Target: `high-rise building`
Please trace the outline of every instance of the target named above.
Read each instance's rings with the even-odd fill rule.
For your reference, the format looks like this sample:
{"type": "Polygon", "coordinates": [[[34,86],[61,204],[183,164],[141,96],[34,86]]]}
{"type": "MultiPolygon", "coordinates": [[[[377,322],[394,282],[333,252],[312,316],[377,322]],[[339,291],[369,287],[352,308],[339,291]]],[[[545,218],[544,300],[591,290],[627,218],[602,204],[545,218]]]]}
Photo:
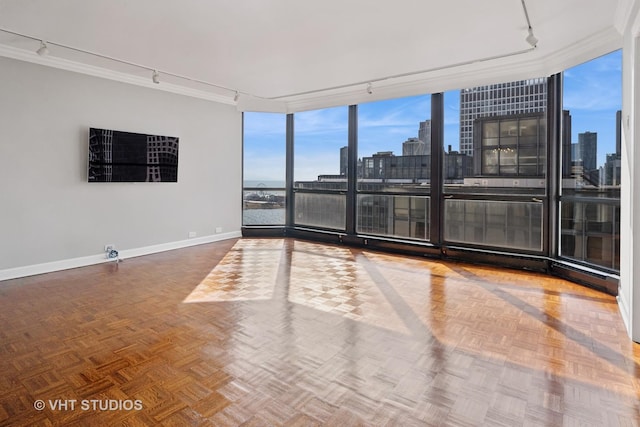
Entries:
{"type": "Polygon", "coordinates": [[[420,122],[419,126],[418,139],[426,144],[426,154],[430,154],[431,144],[431,120],[426,120],[421,122],[420,122]]]}
{"type": "Polygon", "coordinates": [[[582,161],[582,165],[585,171],[592,171],[597,169],[597,132],[592,132],[586,131],[586,132],[578,134],[578,145],[577,149],[582,161]]]}
{"type": "Polygon", "coordinates": [[[402,145],[402,156],[423,155],[430,154],[430,149],[428,152],[426,149],[426,143],[418,138],[408,138],[402,145]]]}
{"type": "Polygon", "coordinates": [[[340,148],[340,169],[339,171],[340,175],[345,176],[347,175],[348,155],[348,148],[349,147],[345,146],[340,148]]]}
{"type": "Polygon", "coordinates": [[[600,185],[611,186],[619,186],[621,183],[621,160],[619,155],[614,153],[612,154],[607,154],[605,163],[602,171],[600,175],[601,180],[600,185]]]}
{"type": "Polygon", "coordinates": [[[473,136],[474,122],[477,118],[492,117],[506,115],[538,113],[546,111],[547,101],[547,85],[545,77],[526,80],[482,86],[464,89],[460,90],[460,152],[469,155],[473,155],[473,136]]]}
{"type": "Polygon", "coordinates": [[[409,138],[403,143],[402,154],[403,156],[426,155],[431,155],[431,120],[426,120],[419,123],[418,138],[413,137],[409,138]]]}

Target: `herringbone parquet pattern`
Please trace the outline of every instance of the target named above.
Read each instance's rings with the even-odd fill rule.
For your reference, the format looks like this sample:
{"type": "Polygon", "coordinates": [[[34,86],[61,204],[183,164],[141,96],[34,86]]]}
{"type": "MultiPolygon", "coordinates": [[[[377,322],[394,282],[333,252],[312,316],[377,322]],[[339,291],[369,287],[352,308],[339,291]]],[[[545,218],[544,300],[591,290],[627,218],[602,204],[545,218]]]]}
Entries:
{"type": "Polygon", "coordinates": [[[106,264],[0,283],[0,425],[145,425],[266,426],[363,425],[386,426],[438,425],[447,426],[640,426],[640,347],[627,338],[614,298],[568,282],[538,274],[377,253],[364,250],[285,239],[239,239],[131,259],[119,264],[106,264]],[[139,401],[141,408],[85,408],[80,403],[139,401]],[[77,401],[75,409],[52,407],[57,402],[77,401]],[[43,410],[33,408],[38,399],[46,404],[43,410]]]}

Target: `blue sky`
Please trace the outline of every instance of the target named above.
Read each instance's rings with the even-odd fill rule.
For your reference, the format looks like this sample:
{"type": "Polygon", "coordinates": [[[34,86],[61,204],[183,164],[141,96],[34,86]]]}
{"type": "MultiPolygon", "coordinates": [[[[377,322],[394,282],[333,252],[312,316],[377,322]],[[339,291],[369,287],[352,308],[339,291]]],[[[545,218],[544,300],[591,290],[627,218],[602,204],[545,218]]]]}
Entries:
{"type": "MultiPolygon", "coordinates": [[[[606,154],[615,152],[615,112],[621,108],[621,52],[617,51],[610,54],[564,71],[564,86],[563,107],[572,113],[572,142],[578,142],[578,134],[587,131],[598,133],[598,165],[603,164],[606,154]]],[[[295,159],[294,180],[315,180],[319,174],[339,174],[339,149],[347,144],[348,106],[295,113],[295,159]]],[[[419,122],[430,118],[430,94],[361,104],[358,109],[359,157],[368,156],[379,151],[392,151],[398,155],[402,154],[402,143],[407,139],[418,135],[419,122]]],[[[285,133],[285,116],[281,114],[257,113],[245,113],[244,143],[244,168],[245,180],[272,181],[284,181],[285,133]]],[[[455,150],[459,148],[459,91],[449,91],[444,94],[445,116],[445,150],[448,144],[455,150]]]]}

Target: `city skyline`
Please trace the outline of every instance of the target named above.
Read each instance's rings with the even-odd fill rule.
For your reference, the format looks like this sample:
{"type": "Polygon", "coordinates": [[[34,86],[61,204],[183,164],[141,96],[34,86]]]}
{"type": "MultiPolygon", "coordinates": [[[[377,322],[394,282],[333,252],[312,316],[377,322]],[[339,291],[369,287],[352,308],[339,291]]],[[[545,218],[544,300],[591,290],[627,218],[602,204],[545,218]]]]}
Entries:
{"type": "MultiPolygon", "coordinates": [[[[597,167],[604,166],[607,154],[615,153],[616,111],[621,109],[621,51],[616,51],[595,60],[576,66],[564,72],[564,84],[563,109],[569,110],[572,117],[571,143],[577,143],[579,133],[592,132],[598,134],[597,167]]],[[[339,174],[340,148],[347,145],[348,106],[343,106],[325,109],[295,113],[295,123],[294,180],[315,180],[320,174],[339,174]]],[[[420,122],[430,119],[430,94],[358,104],[358,158],[366,157],[381,151],[393,151],[395,155],[402,155],[402,143],[409,138],[417,138],[420,122]]],[[[285,115],[269,113],[245,113],[244,180],[284,181],[285,131],[285,115]]],[[[460,90],[444,92],[444,150],[450,145],[454,151],[460,151],[460,90]]]]}

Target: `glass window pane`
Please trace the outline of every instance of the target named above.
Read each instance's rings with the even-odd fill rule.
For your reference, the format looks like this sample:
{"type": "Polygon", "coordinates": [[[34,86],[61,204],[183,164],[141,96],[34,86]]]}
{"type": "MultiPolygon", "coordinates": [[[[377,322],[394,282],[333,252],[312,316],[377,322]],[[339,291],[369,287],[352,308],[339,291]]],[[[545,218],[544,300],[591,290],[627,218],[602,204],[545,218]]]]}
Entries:
{"type": "Polygon", "coordinates": [[[490,175],[498,175],[498,157],[499,149],[490,149],[488,150],[483,150],[483,155],[482,160],[483,164],[482,169],[483,174],[490,175]]]}
{"type": "Polygon", "coordinates": [[[418,239],[424,240],[429,238],[429,196],[398,196],[383,194],[361,194],[357,195],[357,232],[361,234],[367,234],[418,239]]]}
{"type": "Polygon", "coordinates": [[[503,175],[515,175],[517,170],[517,161],[516,157],[517,153],[517,147],[516,149],[509,147],[505,148],[501,148],[499,153],[500,173],[503,175]]]}
{"type": "Polygon", "coordinates": [[[546,109],[547,81],[545,77],[470,88],[444,93],[445,117],[443,177],[445,194],[477,194],[491,195],[499,198],[508,195],[534,195],[538,197],[546,195],[546,130],[546,109]],[[528,149],[523,167],[519,168],[520,150],[528,149]],[[478,108],[478,98],[483,98],[488,101],[482,108],[478,108]],[[526,179],[502,179],[521,176],[526,179]],[[496,148],[495,152],[489,151],[496,148]]]}
{"type": "Polygon", "coordinates": [[[347,186],[348,107],[340,107],[303,112],[294,114],[294,225],[300,225],[339,230],[344,230],[346,226],[346,198],[345,193],[347,186]]]}
{"type": "Polygon", "coordinates": [[[286,150],[286,115],[269,113],[254,113],[244,112],[243,148],[243,225],[285,225],[285,182],[286,150]]]}
{"type": "Polygon", "coordinates": [[[621,51],[617,51],[569,69],[564,73],[562,152],[562,174],[560,255],[577,261],[619,271],[619,226],[621,162],[621,130],[622,78],[621,74],[622,60],[621,51]]]}
{"type": "Polygon", "coordinates": [[[546,199],[546,124],[547,78],[536,78],[526,80],[474,87],[444,93],[445,120],[443,172],[445,204],[444,227],[444,239],[447,241],[514,250],[542,252],[543,247],[542,208],[546,199]],[[539,198],[544,202],[523,202],[523,196],[539,198]],[[519,216],[516,221],[512,216],[517,210],[519,216]]]}
{"type": "Polygon", "coordinates": [[[500,138],[514,137],[518,136],[518,120],[505,120],[500,122],[500,138]]]}
{"type": "Polygon", "coordinates": [[[428,239],[428,210],[431,206],[426,201],[430,192],[431,148],[430,94],[361,104],[358,108],[358,130],[357,215],[356,228],[357,232],[405,238],[428,239]],[[381,193],[396,193],[396,195],[385,195],[381,193]]]}
{"type": "Polygon", "coordinates": [[[381,191],[429,193],[430,179],[431,128],[430,115],[430,95],[424,95],[360,104],[358,108],[358,157],[360,165],[358,172],[358,191],[381,191]]]}
{"type": "Polygon", "coordinates": [[[531,137],[535,138],[538,134],[538,121],[535,119],[521,119],[519,126],[520,132],[519,134],[522,141],[522,137],[531,137]]]}
{"type": "Polygon", "coordinates": [[[297,192],[295,195],[295,224],[301,225],[340,230],[344,230],[346,221],[346,196],[342,194],[304,193],[297,192]]]}
{"type": "Polygon", "coordinates": [[[348,133],[348,107],[338,107],[333,108],[296,113],[294,117],[294,188],[333,191],[346,189],[346,168],[348,133]]]}
{"type": "Polygon", "coordinates": [[[499,128],[498,123],[492,122],[491,123],[487,123],[483,124],[483,136],[482,134],[483,139],[495,139],[496,141],[499,136],[499,128]]]}
{"type": "Polygon", "coordinates": [[[574,201],[576,202],[562,202],[561,207],[561,252],[563,256],[616,270],[619,268],[620,210],[615,201],[604,203],[574,201]]]}
{"type": "Polygon", "coordinates": [[[444,236],[445,240],[483,246],[493,246],[508,249],[534,251],[542,251],[542,203],[530,202],[516,202],[465,200],[445,200],[445,223],[444,236]]]}

